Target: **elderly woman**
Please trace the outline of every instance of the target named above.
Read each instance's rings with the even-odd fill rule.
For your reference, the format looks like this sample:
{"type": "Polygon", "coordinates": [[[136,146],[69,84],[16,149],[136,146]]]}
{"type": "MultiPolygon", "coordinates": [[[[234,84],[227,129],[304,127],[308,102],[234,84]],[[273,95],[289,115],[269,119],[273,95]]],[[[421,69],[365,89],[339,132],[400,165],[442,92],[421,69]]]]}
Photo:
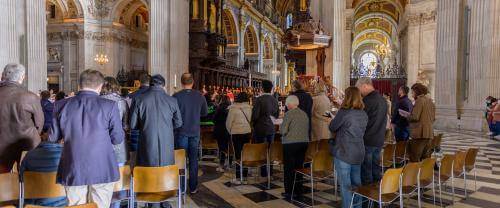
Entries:
{"type": "Polygon", "coordinates": [[[435,105],[432,100],[428,95],[428,88],[422,84],[416,82],[411,88],[415,103],[412,111],[408,118],[410,122],[410,133],[411,139],[409,144],[410,160],[412,162],[418,162],[425,158],[429,158],[431,154],[431,140],[434,136],[433,129],[433,124],[435,120],[435,105]]]}
{"type": "Polygon", "coordinates": [[[313,103],[312,107],[311,122],[312,129],[311,130],[311,140],[314,141],[324,139],[331,139],[331,133],[328,128],[331,118],[324,116],[327,112],[331,111],[332,105],[329,99],[326,95],[325,90],[325,86],[323,82],[319,81],[314,84],[312,88],[312,92],[313,98],[312,96],[313,103]]]}
{"type": "MultiPolygon", "coordinates": [[[[280,129],[281,131],[283,148],[284,178],[285,193],[281,194],[287,199],[291,199],[292,195],[292,189],[294,181],[294,174],[296,169],[302,168],[309,139],[309,119],[306,113],[299,108],[299,100],[297,96],[291,95],[286,98],[285,104],[289,110],[285,115],[280,129]]],[[[300,196],[303,190],[302,183],[302,175],[297,173],[296,179],[297,183],[295,189],[294,194],[300,196]]]]}
{"type": "MultiPolygon", "coordinates": [[[[334,157],[335,169],[339,180],[342,199],[342,208],[346,208],[349,207],[352,199],[352,194],[351,190],[356,187],[361,185],[361,165],[363,162],[365,154],[364,140],[363,139],[368,120],[368,117],[364,110],[364,105],[361,94],[359,89],[355,87],[350,87],[345,90],[345,98],[337,114],[330,124],[329,128],[334,133],[336,133],[335,143],[331,149],[334,157]]],[[[353,204],[356,204],[352,207],[361,207],[359,204],[359,199],[356,199],[353,204]]]]}

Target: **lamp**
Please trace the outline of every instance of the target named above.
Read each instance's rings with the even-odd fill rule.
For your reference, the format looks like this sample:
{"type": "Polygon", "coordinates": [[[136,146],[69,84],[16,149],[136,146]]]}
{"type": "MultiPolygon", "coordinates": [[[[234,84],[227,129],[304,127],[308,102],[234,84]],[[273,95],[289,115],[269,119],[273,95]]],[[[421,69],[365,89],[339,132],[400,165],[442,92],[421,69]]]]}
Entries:
{"type": "MultiPolygon", "coordinates": [[[[100,41],[101,43],[100,50],[95,56],[94,61],[100,65],[102,66],[103,65],[108,63],[109,61],[107,54],[105,53],[104,46],[104,35],[105,37],[103,30],[103,16],[102,12],[99,12],[100,22],[100,31],[101,37],[100,41]]],[[[102,0],[100,2],[100,9],[101,9],[105,8],[103,7],[104,1],[102,0]]]]}

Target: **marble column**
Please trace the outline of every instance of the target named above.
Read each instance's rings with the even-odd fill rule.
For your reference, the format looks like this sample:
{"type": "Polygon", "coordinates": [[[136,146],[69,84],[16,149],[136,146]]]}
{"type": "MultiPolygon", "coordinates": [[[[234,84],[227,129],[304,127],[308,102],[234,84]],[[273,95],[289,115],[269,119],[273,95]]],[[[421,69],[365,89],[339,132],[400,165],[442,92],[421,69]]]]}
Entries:
{"type": "MultiPolygon", "coordinates": [[[[0,12],[5,15],[0,20],[0,28],[2,28],[0,31],[0,40],[3,44],[3,46],[0,50],[0,71],[3,71],[4,66],[10,63],[15,62],[13,63],[19,62],[19,42],[16,30],[16,19],[19,15],[16,15],[16,3],[19,0],[2,0],[0,3],[0,12]]],[[[1,79],[1,72],[0,77],[1,79]]]]}
{"type": "Polygon", "coordinates": [[[170,37],[171,33],[170,28],[170,15],[171,9],[170,1],[158,0],[151,0],[149,8],[150,8],[150,23],[149,27],[150,33],[149,49],[150,65],[150,72],[152,75],[159,74],[163,76],[166,80],[167,87],[170,83],[170,79],[168,71],[168,67],[170,66],[170,37]]]}
{"type": "Polygon", "coordinates": [[[333,72],[332,77],[333,85],[340,89],[340,90],[344,90],[349,84],[346,74],[349,74],[349,70],[345,68],[346,57],[344,47],[344,45],[347,39],[345,36],[345,29],[346,27],[345,16],[346,0],[333,0],[333,42],[332,40],[333,48],[333,72]]]}
{"type": "Polygon", "coordinates": [[[41,90],[45,90],[47,87],[47,58],[46,29],[46,21],[45,0],[27,0],[26,4],[26,70],[27,68],[26,79],[28,89],[33,92],[37,92],[41,90]]]}

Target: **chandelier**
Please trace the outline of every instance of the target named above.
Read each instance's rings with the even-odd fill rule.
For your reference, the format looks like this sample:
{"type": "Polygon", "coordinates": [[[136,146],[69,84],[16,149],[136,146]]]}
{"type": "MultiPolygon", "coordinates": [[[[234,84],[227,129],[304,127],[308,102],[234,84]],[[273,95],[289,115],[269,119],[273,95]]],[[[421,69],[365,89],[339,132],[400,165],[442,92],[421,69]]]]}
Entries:
{"type": "Polygon", "coordinates": [[[391,54],[392,52],[392,50],[389,44],[378,44],[380,45],[376,45],[375,48],[376,52],[381,58],[382,59],[387,56],[391,54]]]}
{"type": "MultiPolygon", "coordinates": [[[[104,14],[101,12],[99,12],[100,22],[100,35],[101,33],[100,40],[101,44],[100,46],[100,50],[95,56],[94,61],[100,65],[102,66],[103,65],[107,64],[109,61],[108,56],[105,52],[104,45],[105,44],[104,41],[105,36],[103,30],[103,20],[104,14]]],[[[104,1],[102,0],[100,2],[100,9],[102,10],[104,7],[104,1]]]]}

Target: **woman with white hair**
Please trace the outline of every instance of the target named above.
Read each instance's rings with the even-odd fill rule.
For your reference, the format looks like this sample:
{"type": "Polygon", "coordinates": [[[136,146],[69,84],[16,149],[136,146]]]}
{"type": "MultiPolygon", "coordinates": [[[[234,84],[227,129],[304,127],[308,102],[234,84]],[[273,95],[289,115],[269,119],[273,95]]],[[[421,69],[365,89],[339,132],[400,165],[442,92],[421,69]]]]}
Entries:
{"type": "MultiPolygon", "coordinates": [[[[292,195],[292,190],[294,179],[294,173],[296,169],[302,168],[309,140],[309,119],[306,113],[299,108],[299,100],[297,96],[291,95],[286,98],[285,104],[289,110],[285,115],[280,129],[282,137],[283,150],[284,176],[284,181],[285,193],[281,194],[287,199],[291,199],[292,195]]],[[[297,174],[295,190],[294,191],[295,196],[300,196],[303,190],[302,183],[302,174],[297,174]]]]}

